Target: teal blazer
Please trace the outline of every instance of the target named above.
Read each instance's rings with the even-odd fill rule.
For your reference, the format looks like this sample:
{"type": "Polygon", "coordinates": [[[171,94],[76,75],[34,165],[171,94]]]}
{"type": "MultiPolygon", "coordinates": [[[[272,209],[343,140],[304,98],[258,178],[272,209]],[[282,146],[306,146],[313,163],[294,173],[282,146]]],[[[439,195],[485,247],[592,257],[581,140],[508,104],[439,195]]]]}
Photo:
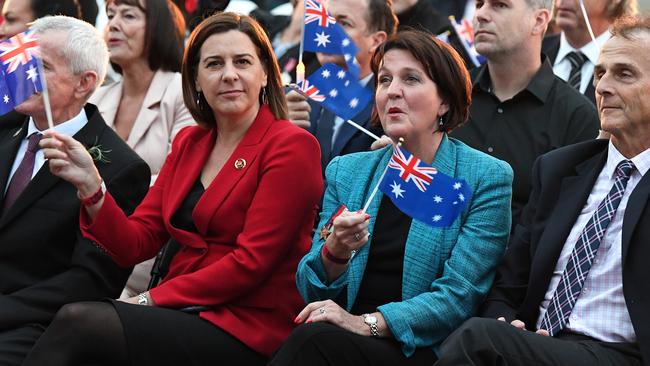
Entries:
{"type": "MultiPolygon", "coordinates": [[[[405,248],[402,283],[402,301],[384,304],[378,308],[396,340],[401,343],[404,354],[410,357],[417,347],[433,347],[435,352],[438,345],[465,320],[472,316],[491,286],[496,266],[502,257],[509,236],[511,221],[510,207],[513,173],[508,164],[471,148],[457,140],[444,136],[432,165],[444,174],[464,179],[473,189],[473,200],[450,228],[435,228],[417,220],[412,221],[405,248]]],[[[392,154],[391,146],[380,150],[343,155],[333,159],[326,169],[327,184],[318,228],[322,227],[339,204],[343,203],[352,211],[361,209],[377,183],[392,154]]],[[[297,272],[297,287],[306,302],[332,299],[348,311],[352,308],[362,280],[373,236],[352,258],[346,271],[333,282],[329,283],[320,256],[324,242],[316,229],[310,252],[300,261],[297,272]]],[[[373,231],[382,196],[381,190],[373,199],[367,211],[370,215],[369,232],[373,231]]]]}

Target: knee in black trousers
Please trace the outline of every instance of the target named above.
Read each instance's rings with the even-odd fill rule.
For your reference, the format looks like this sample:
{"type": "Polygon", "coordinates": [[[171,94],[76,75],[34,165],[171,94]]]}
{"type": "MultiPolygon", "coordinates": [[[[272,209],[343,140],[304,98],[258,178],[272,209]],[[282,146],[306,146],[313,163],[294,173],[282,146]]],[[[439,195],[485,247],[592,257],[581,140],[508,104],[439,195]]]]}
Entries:
{"type": "Polygon", "coordinates": [[[499,336],[499,327],[512,325],[492,319],[474,317],[466,321],[445,340],[441,346],[440,351],[441,358],[435,366],[455,365],[453,366],[470,365],[500,365],[499,352],[501,342],[508,342],[507,338],[499,336]]]}

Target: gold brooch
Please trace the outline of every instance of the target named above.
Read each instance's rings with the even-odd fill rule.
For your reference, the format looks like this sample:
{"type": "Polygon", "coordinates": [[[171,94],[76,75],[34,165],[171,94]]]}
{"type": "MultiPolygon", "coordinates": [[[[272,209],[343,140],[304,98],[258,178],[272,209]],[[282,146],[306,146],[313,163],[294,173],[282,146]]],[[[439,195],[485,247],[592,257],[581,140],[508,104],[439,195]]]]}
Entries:
{"type": "Polygon", "coordinates": [[[243,169],[246,165],[246,160],[242,158],[240,158],[235,161],[234,165],[237,170],[239,170],[243,169]]]}

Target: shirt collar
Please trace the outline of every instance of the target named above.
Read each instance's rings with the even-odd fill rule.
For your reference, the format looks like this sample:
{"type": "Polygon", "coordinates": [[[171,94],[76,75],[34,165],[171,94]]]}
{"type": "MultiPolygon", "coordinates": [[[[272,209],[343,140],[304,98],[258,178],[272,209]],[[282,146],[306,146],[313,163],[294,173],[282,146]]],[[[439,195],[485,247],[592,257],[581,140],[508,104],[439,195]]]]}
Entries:
{"type": "MultiPolygon", "coordinates": [[[[85,110],[82,108],[79,114],[71,119],[62,123],[58,124],[53,127],[53,130],[59,133],[64,135],[73,136],[80,130],[85,126],[88,120],[85,110]]],[[[42,133],[35,125],[32,117],[29,118],[27,137],[36,132],[42,133]]]]}
{"type": "Polygon", "coordinates": [[[625,158],[617,149],[610,139],[608,146],[608,155],[606,163],[604,169],[607,175],[611,179],[615,179],[615,174],[616,168],[621,161],[626,160],[631,160],[635,166],[640,175],[644,176],[646,172],[650,169],[650,148],[630,159],[625,158]]]}
{"type": "Polygon", "coordinates": [[[566,36],[564,32],[561,33],[560,40],[560,46],[555,61],[555,65],[556,65],[563,61],[567,55],[571,52],[575,51],[579,51],[583,53],[593,65],[597,64],[598,57],[600,52],[600,49],[605,42],[611,37],[611,33],[609,31],[605,31],[600,35],[596,39],[596,44],[592,41],[587,44],[578,50],[573,48],[567,41],[566,36]]]}
{"type": "MultiPolygon", "coordinates": [[[[537,98],[543,103],[545,103],[554,83],[555,76],[553,70],[547,57],[541,54],[542,62],[540,69],[535,74],[525,89],[537,98]]],[[[476,78],[473,83],[473,87],[477,87],[486,92],[491,92],[491,82],[487,63],[478,69],[476,78]]]]}
{"type": "Polygon", "coordinates": [[[359,80],[360,85],[364,86],[363,87],[367,86],[370,81],[374,76],[374,73],[370,73],[370,74],[363,78],[359,80]]]}

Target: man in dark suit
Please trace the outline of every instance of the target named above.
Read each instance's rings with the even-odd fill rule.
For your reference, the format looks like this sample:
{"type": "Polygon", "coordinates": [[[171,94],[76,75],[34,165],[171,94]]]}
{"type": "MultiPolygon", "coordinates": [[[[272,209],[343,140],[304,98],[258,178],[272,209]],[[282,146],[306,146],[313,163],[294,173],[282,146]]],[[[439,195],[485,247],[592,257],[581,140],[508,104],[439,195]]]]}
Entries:
{"type": "Polygon", "coordinates": [[[650,60],[646,57],[650,44],[650,16],[615,23],[612,38],[605,43],[595,69],[597,101],[602,128],[611,134],[611,140],[593,140],[561,148],[541,156],[535,164],[531,197],[498,271],[494,285],[481,310],[482,318],[470,319],[449,337],[441,347],[442,357],[437,365],[650,365],[650,267],[647,262],[650,257],[650,175],[646,174],[650,167],[650,102],[644,97],[650,87],[650,60]]]}
{"type": "MultiPolygon", "coordinates": [[[[329,0],[327,4],[329,13],[335,18],[358,48],[356,58],[360,65],[359,81],[374,94],[374,86],[373,75],[370,67],[372,55],[376,47],[390,36],[395,33],[398,21],[392,9],[390,0],[329,0]]],[[[322,157],[321,161],[323,171],[331,159],[339,155],[368,150],[374,140],[331,112],[323,108],[318,104],[307,100],[305,96],[295,91],[290,91],[286,96],[289,109],[289,118],[293,123],[307,129],[315,135],[320,144],[322,157]]],[[[381,135],[381,128],[371,126],[370,122],[374,101],[374,97],[367,107],[351,120],[372,131],[377,135],[381,135]]],[[[320,64],[333,63],[345,68],[345,62],[342,56],[317,53],[320,64]]]]}
{"type": "Polygon", "coordinates": [[[542,52],[548,56],[553,66],[554,73],[574,87],[582,93],[595,104],[595,90],[592,82],[594,66],[597,60],[601,45],[610,37],[608,30],[614,21],[619,17],[636,13],[636,0],[601,1],[585,1],[585,8],[597,42],[593,42],[589,33],[586,21],[582,13],[579,0],[555,0],[556,12],[555,20],[557,25],[561,30],[560,34],[549,36],[544,39],[542,46],[542,52]]]}
{"type": "MultiPolygon", "coordinates": [[[[66,303],[118,296],[131,270],[127,268],[120,268],[103,252],[90,241],[82,237],[79,228],[80,200],[73,186],[51,174],[38,145],[40,133],[48,128],[42,95],[38,93],[16,108],[16,113],[0,117],[0,221],[0,365],[19,365],[59,308],[66,303]]],[[[151,174],[147,166],[104,122],[96,107],[85,102],[104,77],[108,61],[108,54],[104,42],[91,25],[76,19],[65,17],[46,17],[36,21],[32,27],[37,32],[49,90],[54,128],[58,133],[73,135],[94,153],[96,166],[106,180],[105,185],[115,197],[125,212],[131,212],[145,195],[151,174]]]]}

